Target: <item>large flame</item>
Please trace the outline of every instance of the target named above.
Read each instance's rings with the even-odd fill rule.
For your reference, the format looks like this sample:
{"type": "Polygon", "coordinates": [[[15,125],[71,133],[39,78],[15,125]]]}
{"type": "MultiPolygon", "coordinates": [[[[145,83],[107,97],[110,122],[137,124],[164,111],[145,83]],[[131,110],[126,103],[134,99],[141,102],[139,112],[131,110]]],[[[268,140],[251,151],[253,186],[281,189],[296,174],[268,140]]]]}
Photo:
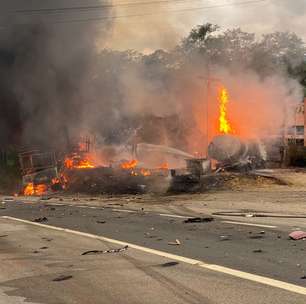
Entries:
{"type": "Polygon", "coordinates": [[[47,185],[43,184],[39,184],[35,185],[32,183],[28,183],[24,189],[24,195],[27,196],[38,195],[42,195],[46,193],[48,189],[47,185]]]}
{"type": "Polygon", "coordinates": [[[71,157],[67,156],[64,161],[65,167],[69,169],[82,169],[91,168],[95,168],[95,166],[91,160],[89,156],[90,155],[85,155],[82,157],[78,155],[72,155],[71,157]]]}
{"type": "Polygon", "coordinates": [[[220,105],[219,108],[219,131],[222,133],[226,134],[233,133],[233,130],[229,122],[227,115],[227,105],[229,101],[229,98],[227,90],[223,87],[220,92],[219,101],[220,105]]]}
{"type": "Polygon", "coordinates": [[[121,164],[121,168],[124,169],[132,169],[136,167],[138,163],[138,161],[136,160],[130,160],[132,161],[128,161],[121,164]]]}

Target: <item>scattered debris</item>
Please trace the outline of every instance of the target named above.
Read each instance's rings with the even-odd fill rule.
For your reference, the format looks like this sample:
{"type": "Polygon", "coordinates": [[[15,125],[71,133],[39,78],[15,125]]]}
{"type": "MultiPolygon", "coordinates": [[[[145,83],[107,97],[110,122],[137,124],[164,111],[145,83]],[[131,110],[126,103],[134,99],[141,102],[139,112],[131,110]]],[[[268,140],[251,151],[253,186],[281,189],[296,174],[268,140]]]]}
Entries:
{"type": "Polygon", "coordinates": [[[295,231],[289,234],[289,237],[294,240],[306,239],[306,232],[298,230],[299,231],[295,231]]]}
{"type": "Polygon", "coordinates": [[[71,279],[72,278],[74,277],[71,275],[60,275],[60,276],[52,280],[52,281],[57,282],[58,282],[71,279]]]}
{"type": "Polygon", "coordinates": [[[0,237],[7,237],[9,235],[0,235],[0,237]]]}
{"type": "Polygon", "coordinates": [[[230,236],[226,235],[222,235],[218,238],[220,238],[220,241],[226,241],[230,240],[230,236]]]}
{"type": "Polygon", "coordinates": [[[251,239],[260,239],[264,238],[263,235],[253,235],[248,237],[251,239]]]}
{"type": "Polygon", "coordinates": [[[44,250],[49,248],[45,246],[38,249],[44,250]]]}
{"type": "Polygon", "coordinates": [[[305,275],[300,278],[301,279],[306,280],[306,275],[305,275]]]}
{"type": "Polygon", "coordinates": [[[168,262],[161,265],[163,267],[170,267],[175,266],[179,264],[179,262],[168,262]]]}
{"type": "Polygon", "coordinates": [[[12,201],[10,202],[14,201],[14,198],[11,198],[7,197],[2,200],[5,202],[9,202],[12,201]]]}
{"type": "Polygon", "coordinates": [[[38,218],[34,219],[34,222],[39,222],[37,223],[46,222],[48,221],[48,218],[46,217],[40,217],[42,218],[38,218]]]}
{"type": "Polygon", "coordinates": [[[253,253],[260,253],[264,252],[260,249],[257,249],[253,250],[253,253]]]}
{"type": "Polygon", "coordinates": [[[193,218],[189,218],[185,220],[184,219],[184,223],[197,223],[210,222],[214,221],[214,218],[212,217],[202,217],[204,218],[199,217],[195,217],[193,218]]]}
{"type": "Polygon", "coordinates": [[[168,245],[181,245],[181,243],[179,239],[176,239],[175,242],[168,242],[168,245]]]}
{"type": "Polygon", "coordinates": [[[150,233],[146,232],[145,234],[144,232],[145,238],[157,238],[157,236],[155,235],[151,235],[150,233]]]}
{"type": "Polygon", "coordinates": [[[105,250],[104,251],[100,250],[95,250],[87,251],[81,254],[82,255],[93,255],[100,254],[115,253],[119,253],[128,249],[128,245],[127,245],[122,248],[117,249],[105,250]]]}
{"type": "Polygon", "coordinates": [[[107,222],[103,220],[99,220],[97,221],[96,222],[96,223],[101,224],[105,224],[107,222]]]}
{"type": "Polygon", "coordinates": [[[259,234],[263,234],[261,235],[265,234],[265,231],[260,231],[259,234]]]}
{"type": "Polygon", "coordinates": [[[52,238],[42,237],[42,239],[48,242],[51,242],[53,239],[52,238]]]}

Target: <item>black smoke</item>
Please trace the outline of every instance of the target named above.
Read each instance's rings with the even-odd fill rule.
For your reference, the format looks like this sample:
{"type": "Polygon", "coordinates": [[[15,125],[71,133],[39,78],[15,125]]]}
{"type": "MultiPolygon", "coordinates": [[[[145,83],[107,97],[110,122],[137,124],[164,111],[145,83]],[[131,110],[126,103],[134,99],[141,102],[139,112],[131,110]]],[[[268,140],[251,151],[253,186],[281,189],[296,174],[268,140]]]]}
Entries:
{"type": "MultiPolygon", "coordinates": [[[[86,104],[84,91],[89,80],[96,53],[96,38],[106,34],[109,27],[109,23],[104,23],[102,28],[97,26],[94,22],[79,22],[78,20],[94,17],[77,11],[53,14],[37,12],[28,13],[18,11],[32,9],[95,5],[101,4],[99,0],[89,1],[43,1],[19,1],[12,1],[8,4],[0,4],[1,17],[0,22],[0,145],[4,147],[9,145],[50,147],[67,143],[74,135],[75,131],[82,123],[84,108],[86,104]]],[[[109,10],[103,9],[103,15],[107,15],[109,10]]]]}

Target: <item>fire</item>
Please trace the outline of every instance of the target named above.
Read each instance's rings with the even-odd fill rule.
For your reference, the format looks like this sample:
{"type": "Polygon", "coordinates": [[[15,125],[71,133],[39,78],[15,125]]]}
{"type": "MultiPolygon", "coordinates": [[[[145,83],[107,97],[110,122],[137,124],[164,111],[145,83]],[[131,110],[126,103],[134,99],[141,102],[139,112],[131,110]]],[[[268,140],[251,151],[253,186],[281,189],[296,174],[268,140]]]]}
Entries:
{"type": "Polygon", "coordinates": [[[34,184],[32,183],[28,183],[24,190],[24,195],[29,196],[30,196],[35,194],[34,189],[34,184]]]}
{"type": "Polygon", "coordinates": [[[37,195],[42,195],[46,192],[48,188],[47,189],[47,185],[43,184],[37,184],[39,185],[35,185],[34,188],[34,193],[37,195]]]}
{"type": "Polygon", "coordinates": [[[90,159],[88,155],[87,155],[82,158],[81,156],[77,155],[73,155],[69,157],[67,156],[64,161],[65,167],[69,169],[80,169],[91,168],[95,168],[94,164],[93,163],[90,159]]]}
{"type": "Polygon", "coordinates": [[[150,170],[142,168],[140,171],[140,173],[144,176],[150,176],[151,174],[150,170]]]}
{"type": "Polygon", "coordinates": [[[168,170],[169,168],[169,164],[167,163],[163,163],[157,168],[159,169],[168,170]]]}
{"type": "Polygon", "coordinates": [[[121,164],[121,168],[124,169],[133,169],[137,166],[138,162],[137,160],[130,160],[132,161],[128,161],[121,164]]]}
{"type": "Polygon", "coordinates": [[[233,132],[233,130],[229,122],[227,115],[227,105],[229,101],[229,98],[227,90],[224,88],[222,88],[220,93],[219,100],[220,104],[219,109],[219,130],[221,133],[228,134],[233,132]]]}
{"type": "Polygon", "coordinates": [[[24,195],[27,196],[38,195],[42,195],[47,192],[48,188],[47,185],[43,184],[34,185],[33,183],[28,183],[24,190],[24,195]]]}

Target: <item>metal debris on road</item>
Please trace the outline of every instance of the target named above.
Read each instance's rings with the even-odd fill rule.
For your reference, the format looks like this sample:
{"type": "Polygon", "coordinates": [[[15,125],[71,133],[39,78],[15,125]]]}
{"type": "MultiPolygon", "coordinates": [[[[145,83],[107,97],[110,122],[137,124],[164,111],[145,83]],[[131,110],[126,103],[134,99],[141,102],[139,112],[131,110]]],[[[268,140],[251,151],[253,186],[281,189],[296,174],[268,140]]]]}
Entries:
{"type": "Polygon", "coordinates": [[[95,250],[87,251],[81,254],[82,255],[93,255],[100,254],[115,253],[119,253],[127,250],[128,249],[128,245],[127,245],[122,248],[107,250],[95,250]]]}
{"type": "Polygon", "coordinates": [[[48,242],[51,242],[53,239],[52,238],[42,237],[42,239],[48,242]]]}
{"type": "Polygon", "coordinates": [[[99,220],[97,221],[96,222],[96,223],[101,224],[107,223],[105,222],[107,221],[99,220]]]}
{"type": "Polygon", "coordinates": [[[184,223],[199,223],[210,222],[214,221],[214,218],[212,217],[202,217],[204,218],[198,217],[194,217],[196,218],[189,218],[185,220],[184,219],[184,223]]]}
{"type": "Polygon", "coordinates": [[[306,239],[306,232],[298,230],[299,231],[295,231],[289,234],[289,237],[294,240],[306,239]]]}
{"type": "Polygon", "coordinates": [[[48,218],[46,217],[40,217],[42,218],[38,218],[34,219],[34,222],[38,222],[39,223],[48,221],[48,218]]]}
{"type": "Polygon", "coordinates": [[[68,280],[74,277],[71,275],[60,275],[60,276],[52,280],[52,281],[57,282],[68,280]]]}
{"type": "Polygon", "coordinates": [[[7,235],[0,235],[0,237],[7,237],[9,235],[5,234],[7,235]]]}
{"type": "Polygon", "coordinates": [[[253,253],[260,253],[264,252],[260,249],[257,249],[253,250],[253,253]]]}
{"type": "Polygon", "coordinates": [[[176,239],[175,242],[168,242],[168,245],[181,245],[181,243],[179,239],[176,239]]]}
{"type": "Polygon", "coordinates": [[[226,235],[222,235],[218,238],[220,238],[220,241],[226,241],[230,240],[230,236],[226,235]]]}
{"type": "Polygon", "coordinates": [[[306,280],[306,275],[305,275],[300,278],[301,279],[306,280]]]}
{"type": "Polygon", "coordinates": [[[168,262],[161,265],[163,267],[170,267],[175,266],[179,264],[179,262],[173,262],[175,261],[171,262],[168,262]]]}

